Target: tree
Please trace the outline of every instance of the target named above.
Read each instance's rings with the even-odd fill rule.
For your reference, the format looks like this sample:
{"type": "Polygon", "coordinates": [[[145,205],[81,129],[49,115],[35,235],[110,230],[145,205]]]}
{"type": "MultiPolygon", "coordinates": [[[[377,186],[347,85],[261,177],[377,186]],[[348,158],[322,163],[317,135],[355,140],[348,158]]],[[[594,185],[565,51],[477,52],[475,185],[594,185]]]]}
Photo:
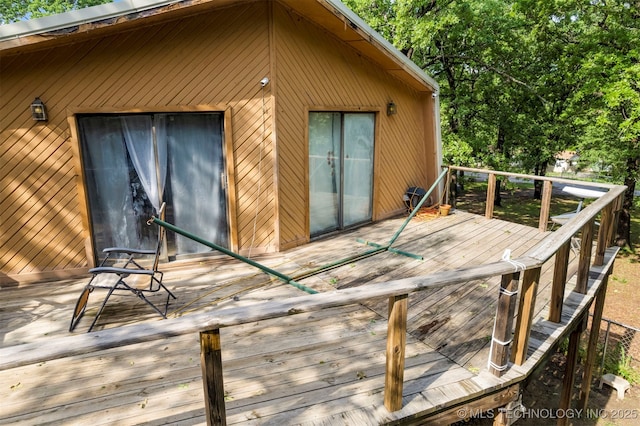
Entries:
{"type": "Polygon", "coordinates": [[[573,99],[573,111],[582,130],[579,146],[582,159],[603,164],[611,174],[612,180],[624,183],[627,187],[622,209],[618,223],[617,242],[620,246],[631,245],[630,225],[636,181],[640,176],[640,44],[640,1],[630,2],[598,1],[593,0],[576,13],[574,20],[583,26],[583,44],[588,47],[589,55],[584,56],[579,73],[584,83],[573,99]]]}
{"type": "Polygon", "coordinates": [[[569,149],[580,149],[581,158],[605,164],[615,181],[624,183],[628,187],[619,223],[618,244],[630,243],[630,221],[635,183],[640,173],[640,45],[640,0],[469,0],[462,2],[450,0],[347,0],[346,3],[411,59],[441,83],[442,130],[445,160],[458,164],[483,164],[490,167],[544,175],[548,164],[557,152],[569,149]]]}
{"type": "Polygon", "coordinates": [[[69,11],[105,3],[109,3],[114,0],[0,0],[0,24],[5,24],[69,11]]]}
{"type": "MultiPolygon", "coordinates": [[[[347,3],[376,28],[388,36],[398,48],[441,83],[442,134],[446,161],[456,160],[456,164],[484,164],[491,168],[543,173],[561,141],[561,137],[548,138],[547,133],[553,133],[550,112],[552,105],[540,92],[540,86],[549,89],[540,78],[552,65],[539,60],[540,53],[547,46],[530,35],[532,26],[529,17],[510,0],[469,0],[464,2],[427,0],[381,1],[352,0],[347,3]]],[[[500,183],[498,182],[495,200],[500,203],[500,183]]]]}

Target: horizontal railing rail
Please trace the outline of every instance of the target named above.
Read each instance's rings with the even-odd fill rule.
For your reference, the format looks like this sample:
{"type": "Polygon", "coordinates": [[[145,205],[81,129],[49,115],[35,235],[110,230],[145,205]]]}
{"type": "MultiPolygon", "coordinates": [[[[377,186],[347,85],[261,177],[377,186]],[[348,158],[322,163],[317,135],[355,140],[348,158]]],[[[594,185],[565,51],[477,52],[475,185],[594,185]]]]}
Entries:
{"type": "MultiPolygon", "coordinates": [[[[135,324],[93,332],[49,339],[45,342],[35,342],[0,348],[0,370],[4,370],[65,357],[80,355],[92,352],[204,331],[212,329],[223,328],[309,312],[355,304],[378,298],[388,298],[430,289],[453,285],[473,280],[490,278],[513,271],[514,267],[509,263],[500,261],[489,264],[451,270],[429,275],[376,283],[368,285],[366,294],[359,288],[351,288],[310,295],[297,296],[281,300],[259,302],[246,307],[227,308],[209,312],[192,314],[173,319],[154,322],[135,324]]],[[[537,260],[522,258],[517,260],[530,268],[538,265],[537,260]]]]}
{"type": "MultiPolygon", "coordinates": [[[[596,249],[595,264],[602,261],[606,249],[613,240],[613,229],[626,187],[616,185],[584,183],[590,186],[608,189],[606,193],[519,258],[505,259],[488,264],[440,272],[429,275],[369,284],[365,293],[360,287],[294,297],[283,300],[259,302],[250,306],[229,308],[203,313],[193,314],[170,320],[124,326],[97,332],[62,337],[8,347],[0,349],[0,371],[27,365],[170,337],[200,332],[203,382],[205,389],[205,408],[208,421],[217,424],[225,424],[224,393],[222,378],[221,347],[219,331],[222,328],[359,303],[378,298],[389,298],[389,315],[387,345],[387,364],[384,397],[385,406],[391,411],[402,409],[402,388],[404,364],[404,348],[407,325],[407,298],[411,293],[478,280],[502,277],[488,370],[499,377],[507,367],[510,352],[512,363],[521,364],[525,361],[535,302],[535,294],[542,267],[551,257],[556,256],[551,301],[550,320],[559,323],[568,265],[568,255],[571,239],[580,232],[582,241],[579,264],[578,291],[585,288],[591,261],[594,220],[601,213],[596,249]],[[520,304],[514,333],[515,306],[519,297],[520,304]]],[[[551,182],[577,183],[567,179],[534,176],[451,166],[451,170],[461,170],[492,175],[510,176],[551,182]]],[[[550,196],[550,186],[545,189],[550,196]]]]}
{"type": "Polygon", "coordinates": [[[605,183],[586,181],[580,181],[573,179],[562,178],[546,176],[532,175],[510,172],[487,169],[481,169],[459,166],[446,166],[453,171],[463,171],[472,173],[483,174],[518,178],[530,180],[549,181],[557,183],[561,183],[599,188],[606,188],[611,189],[620,187],[620,185],[605,183]]]}

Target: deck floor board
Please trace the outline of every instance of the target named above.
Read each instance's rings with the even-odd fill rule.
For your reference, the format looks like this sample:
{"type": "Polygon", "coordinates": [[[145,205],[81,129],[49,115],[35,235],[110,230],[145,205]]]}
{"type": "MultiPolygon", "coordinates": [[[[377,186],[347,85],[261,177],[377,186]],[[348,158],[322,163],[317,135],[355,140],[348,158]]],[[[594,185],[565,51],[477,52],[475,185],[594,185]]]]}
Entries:
{"type": "MultiPolygon", "coordinates": [[[[390,414],[383,405],[388,300],[376,299],[364,303],[221,329],[222,353],[228,424],[321,425],[346,424],[377,424],[431,412],[466,397],[476,397],[519,375],[524,367],[515,367],[505,380],[487,377],[485,369],[500,278],[417,292],[409,296],[407,345],[402,410],[390,414]]],[[[205,424],[198,335],[185,335],[0,371],[0,397],[3,401],[0,417],[1,424],[205,424]]],[[[337,288],[360,287],[366,293],[366,284],[423,275],[474,264],[499,261],[506,248],[517,258],[545,236],[536,229],[457,211],[450,215],[427,220],[417,217],[412,220],[392,247],[425,257],[422,261],[387,251],[301,279],[301,283],[323,293],[337,288]]],[[[180,316],[301,295],[300,290],[245,264],[219,257],[167,268],[164,282],[179,298],[169,306],[169,320],[180,316]]],[[[88,280],[80,279],[1,289],[3,303],[0,309],[0,347],[36,341],[46,345],[48,339],[69,335],[68,326],[75,299],[88,280]]],[[[291,276],[373,249],[355,239],[386,244],[405,218],[396,218],[317,241],[285,252],[256,257],[255,261],[291,276]]],[[[95,329],[105,329],[143,321],[162,321],[147,305],[128,295],[110,300],[95,329]]],[[[558,326],[544,322],[550,291],[553,258],[543,268],[535,312],[536,322],[529,350],[532,364],[549,344],[548,333],[559,333],[558,326]]],[[[74,333],[86,332],[101,300],[92,296],[87,312],[74,333]]],[[[580,305],[582,298],[568,295],[568,307],[580,305]]]]}

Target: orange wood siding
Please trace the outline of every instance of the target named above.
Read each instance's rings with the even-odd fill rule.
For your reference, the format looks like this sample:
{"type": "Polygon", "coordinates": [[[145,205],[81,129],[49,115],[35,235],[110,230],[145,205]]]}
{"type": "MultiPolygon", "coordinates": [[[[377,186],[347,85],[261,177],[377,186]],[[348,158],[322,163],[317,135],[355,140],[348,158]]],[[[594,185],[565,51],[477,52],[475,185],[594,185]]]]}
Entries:
{"type": "Polygon", "coordinates": [[[224,111],[229,177],[230,220],[232,249],[247,255],[283,249],[308,242],[308,112],[316,110],[347,111],[368,111],[376,113],[374,184],[374,221],[403,211],[402,195],[408,186],[426,186],[436,177],[432,125],[433,103],[429,92],[420,92],[359,54],[337,36],[311,23],[278,2],[248,2],[229,7],[198,9],[198,14],[181,13],[170,20],[153,19],[122,27],[125,31],[102,29],[72,37],[66,45],[58,36],[54,43],[0,52],[0,270],[0,283],[32,273],[66,270],[83,270],[92,264],[92,250],[74,114],[202,110],[224,111]],[[29,105],[37,95],[46,103],[50,121],[41,124],[30,119],[29,105]],[[398,107],[398,115],[386,116],[386,104],[393,99],[398,107]],[[264,76],[272,81],[263,88],[259,82],[264,76]]]}
{"type": "Polygon", "coordinates": [[[235,187],[229,187],[237,201],[234,233],[240,249],[248,250],[250,244],[263,251],[268,247],[274,247],[275,211],[273,180],[273,149],[271,115],[271,93],[268,85],[264,90],[266,108],[263,108],[263,90],[258,81],[269,74],[268,3],[247,3],[236,7],[220,9],[172,21],[58,47],[0,57],[0,184],[0,276],[55,270],[87,267],[86,238],[88,231],[83,226],[83,209],[76,184],[77,170],[68,118],[74,112],[106,112],[170,110],[199,105],[218,105],[232,113],[233,157],[235,172],[235,187]],[[49,122],[39,124],[30,118],[29,105],[36,96],[41,96],[49,111],[49,122]]]}
{"type": "Polygon", "coordinates": [[[403,208],[402,196],[408,186],[426,186],[428,173],[436,166],[427,162],[426,144],[433,144],[433,133],[425,134],[425,111],[431,113],[431,95],[421,94],[381,70],[373,63],[362,58],[352,49],[327,32],[311,24],[299,15],[282,7],[274,7],[277,78],[277,100],[279,207],[281,247],[286,248],[308,241],[308,144],[306,131],[308,110],[324,109],[338,111],[354,110],[377,111],[377,129],[375,145],[374,186],[374,221],[399,213],[403,208]],[[388,117],[386,113],[386,105],[392,99],[398,107],[398,114],[388,117]]]}

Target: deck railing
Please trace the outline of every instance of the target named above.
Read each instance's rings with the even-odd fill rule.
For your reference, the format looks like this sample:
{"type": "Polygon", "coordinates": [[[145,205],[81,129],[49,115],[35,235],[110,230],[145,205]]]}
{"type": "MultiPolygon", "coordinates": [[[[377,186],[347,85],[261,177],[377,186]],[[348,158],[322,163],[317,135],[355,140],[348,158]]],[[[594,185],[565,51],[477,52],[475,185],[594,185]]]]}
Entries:
{"type": "MultiPolygon", "coordinates": [[[[535,297],[542,265],[555,255],[551,305],[549,321],[560,322],[571,241],[579,233],[581,240],[577,291],[586,291],[592,252],[595,217],[601,213],[594,264],[601,266],[607,246],[612,243],[614,230],[626,186],[585,184],[608,190],[605,194],[547,237],[521,257],[422,276],[370,284],[364,293],[361,288],[353,288],[259,303],[248,307],[237,307],[186,316],[171,320],[125,326],[92,333],[75,335],[48,340],[44,344],[37,342],[13,346],[0,349],[0,370],[66,357],[196,332],[200,334],[202,375],[205,393],[205,409],[209,424],[225,424],[224,389],[222,371],[220,329],[233,326],[364,302],[379,298],[389,298],[389,311],[384,405],[391,411],[402,409],[402,400],[407,319],[407,303],[409,294],[430,289],[501,276],[501,287],[499,292],[489,368],[494,375],[500,376],[506,368],[510,357],[512,363],[521,364],[525,361],[535,305],[535,297]],[[516,302],[519,296],[519,308],[515,330],[512,334],[516,302]],[[521,272],[523,276],[519,292],[518,285],[521,272]]],[[[492,217],[492,183],[498,175],[541,180],[545,181],[540,219],[546,229],[553,182],[570,183],[574,181],[452,166],[451,170],[462,170],[488,174],[487,217],[492,217]]],[[[604,300],[602,290],[596,303],[604,300]]]]}
{"type": "MultiPolygon", "coordinates": [[[[491,219],[493,215],[495,192],[497,176],[543,181],[543,188],[539,219],[539,231],[546,231],[548,227],[553,184],[577,185],[607,190],[604,194],[525,254],[524,257],[532,260],[538,264],[530,268],[519,258],[516,264],[520,263],[524,272],[520,292],[518,319],[513,337],[511,352],[511,360],[517,364],[522,364],[525,360],[538,283],[542,265],[555,255],[555,260],[549,320],[555,322],[560,322],[564,292],[567,279],[567,271],[572,239],[579,234],[580,248],[576,292],[586,293],[592,254],[596,215],[601,214],[600,225],[598,232],[594,266],[602,265],[606,248],[613,243],[614,234],[626,186],[587,182],[541,176],[534,176],[515,173],[452,166],[449,171],[462,171],[487,175],[487,191],[485,211],[485,217],[491,219]]],[[[517,271],[511,274],[503,275],[493,338],[492,357],[489,363],[491,372],[499,377],[506,365],[507,350],[505,342],[511,342],[511,332],[519,275],[517,271]]]]}

